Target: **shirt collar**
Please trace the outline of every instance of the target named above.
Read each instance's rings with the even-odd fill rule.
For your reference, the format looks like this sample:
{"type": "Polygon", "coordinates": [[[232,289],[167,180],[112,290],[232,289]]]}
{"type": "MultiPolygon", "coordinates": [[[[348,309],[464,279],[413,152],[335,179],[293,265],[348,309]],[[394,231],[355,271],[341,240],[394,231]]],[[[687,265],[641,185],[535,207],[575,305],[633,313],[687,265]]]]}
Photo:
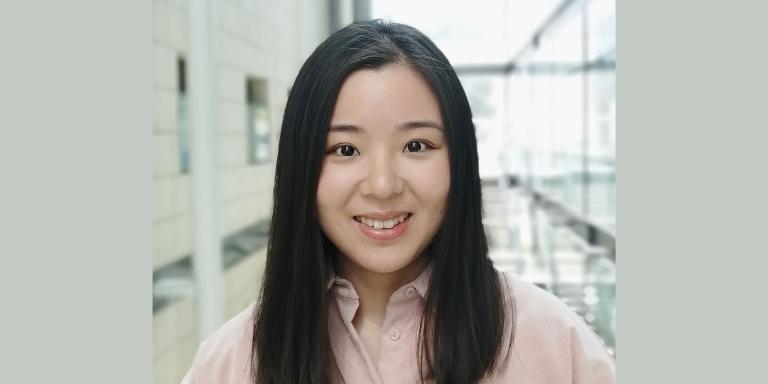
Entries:
{"type": "MultiPolygon", "coordinates": [[[[431,261],[419,275],[416,279],[404,285],[405,286],[413,286],[419,294],[425,299],[429,286],[433,266],[431,261]]],[[[346,279],[335,274],[335,272],[332,268],[331,274],[327,282],[326,290],[330,290],[335,285],[345,288],[343,291],[349,291],[354,297],[351,298],[358,299],[357,295],[351,283],[346,279]]]]}

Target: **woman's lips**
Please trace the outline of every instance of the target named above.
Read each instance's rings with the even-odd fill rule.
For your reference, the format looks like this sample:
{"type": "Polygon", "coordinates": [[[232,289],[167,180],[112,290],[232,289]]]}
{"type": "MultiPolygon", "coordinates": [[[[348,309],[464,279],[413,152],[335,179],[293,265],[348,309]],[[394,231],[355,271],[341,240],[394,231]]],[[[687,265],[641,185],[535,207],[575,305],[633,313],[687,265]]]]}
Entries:
{"type": "Polygon", "coordinates": [[[356,223],[359,227],[361,232],[365,235],[376,240],[391,240],[401,236],[405,232],[409,225],[411,220],[412,214],[408,214],[405,220],[402,222],[389,229],[386,228],[376,229],[372,227],[355,220],[356,223]]]}

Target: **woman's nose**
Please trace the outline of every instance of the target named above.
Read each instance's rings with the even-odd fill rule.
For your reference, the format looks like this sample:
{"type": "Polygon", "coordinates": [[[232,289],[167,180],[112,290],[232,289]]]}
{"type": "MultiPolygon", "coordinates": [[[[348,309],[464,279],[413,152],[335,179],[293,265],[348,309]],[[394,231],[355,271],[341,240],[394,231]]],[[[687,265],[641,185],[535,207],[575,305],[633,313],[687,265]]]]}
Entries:
{"type": "Polygon", "coordinates": [[[396,163],[393,159],[383,156],[379,156],[374,158],[370,158],[367,165],[366,177],[360,185],[360,191],[363,195],[383,200],[402,194],[404,189],[404,181],[401,176],[396,163]]]}

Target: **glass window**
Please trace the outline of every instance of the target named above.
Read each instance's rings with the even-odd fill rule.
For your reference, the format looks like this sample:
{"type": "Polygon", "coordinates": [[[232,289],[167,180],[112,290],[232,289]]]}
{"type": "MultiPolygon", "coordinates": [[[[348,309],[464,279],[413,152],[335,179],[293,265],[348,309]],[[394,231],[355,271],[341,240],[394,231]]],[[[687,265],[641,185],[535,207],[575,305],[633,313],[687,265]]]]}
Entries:
{"type": "Polygon", "coordinates": [[[248,158],[250,164],[260,164],[268,161],[270,157],[270,151],[271,133],[269,119],[268,99],[267,84],[265,79],[249,78],[246,81],[246,118],[248,141],[248,158]]]}
{"type": "Polygon", "coordinates": [[[186,73],[186,64],[184,58],[179,57],[177,61],[177,117],[179,145],[180,167],[180,172],[184,174],[189,173],[190,169],[190,141],[188,109],[188,99],[186,73]]]}
{"type": "Polygon", "coordinates": [[[504,123],[505,112],[504,103],[504,77],[500,74],[493,74],[489,75],[461,75],[460,79],[464,88],[471,106],[473,121],[476,131],[478,151],[478,157],[481,179],[497,179],[503,176],[503,170],[501,166],[504,162],[504,157],[508,151],[505,147],[507,141],[504,123]]]}

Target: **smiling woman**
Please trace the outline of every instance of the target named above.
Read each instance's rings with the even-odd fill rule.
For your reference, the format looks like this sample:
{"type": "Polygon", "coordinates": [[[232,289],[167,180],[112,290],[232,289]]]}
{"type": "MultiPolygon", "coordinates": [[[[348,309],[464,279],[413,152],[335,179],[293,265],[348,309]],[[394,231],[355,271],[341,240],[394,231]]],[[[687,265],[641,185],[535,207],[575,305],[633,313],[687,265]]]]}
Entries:
{"type": "Polygon", "coordinates": [[[381,68],[356,71],[348,77],[341,88],[332,117],[317,194],[319,221],[323,231],[344,256],[339,259],[340,275],[349,276],[354,286],[361,286],[356,277],[365,271],[388,275],[396,283],[402,284],[415,278],[424,266],[415,263],[434,236],[441,222],[449,190],[450,174],[449,159],[439,106],[428,85],[415,71],[403,64],[389,64],[381,68]]]}
{"type": "Polygon", "coordinates": [[[389,64],[380,68],[356,71],[348,77],[340,90],[332,118],[327,141],[328,151],[321,172],[317,195],[319,222],[324,233],[338,249],[337,272],[347,278],[360,296],[361,305],[352,321],[372,360],[377,361],[388,295],[402,285],[417,278],[427,263],[423,253],[440,227],[449,190],[450,176],[448,149],[446,148],[440,108],[428,85],[418,73],[403,64],[389,64]]]}
{"type": "Polygon", "coordinates": [[[466,96],[448,60],[428,38],[410,26],[376,21],[353,24],[332,35],[315,50],[300,70],[289,97],[281,131],[276,170],[273,215],[265,274],[260,300],[233,319],[202,344],[184,383],[414,383],[418,382],[459,383],[485,382],[508,383],[613,383],[614,363],[588,326],[553,296],[512,276],[498,273],[489,258],[482,220],[476,137],[466,96]]]}

